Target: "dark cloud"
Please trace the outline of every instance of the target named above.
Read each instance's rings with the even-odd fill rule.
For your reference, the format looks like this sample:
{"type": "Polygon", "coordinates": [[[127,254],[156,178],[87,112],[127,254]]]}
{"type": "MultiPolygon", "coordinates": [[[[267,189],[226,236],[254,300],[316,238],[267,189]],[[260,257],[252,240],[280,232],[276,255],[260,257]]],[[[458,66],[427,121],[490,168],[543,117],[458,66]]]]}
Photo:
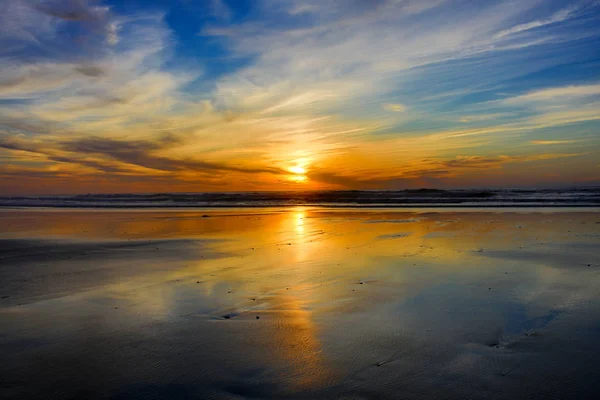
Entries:
{"type": "MultiPolygon", "coordinates": [[[[534,161],[544,158],[537,156],[517,156],[500,155],[496,156],[460,156],[447,160],[432,158],[426,158],[419,160],[412,166],[406,166],[399,170],[388,170],[388,176],[370,178],[353,175],[347,176],[314,168],[306,175],[312,180],[351,189],[390,189],[420,187],[445,187],[448,180],[467,173],[471,171],[501,168],[504,164],[534,161]]],[[[566,156],[568,155],[553,155],[552,158],[566,156]]]]}
{"type": "Polygon", "coordinates": [[[136,165],[147,168],[171,172],[188,170],[209,172],[224,171],[247,173],[265,173],[280,174],[285,172],[274,168],[260,168],[238,167],[226,164],[192,159],[175,159],[153,154],[157,150],[165,149],[179,143],[179,139],[172,135],[166,135],[154,141],[146,140],[119,140],[96,137],[79,139],[62,143],[62,149],[71,152],[106,156],[124,163],[136,165]]]}
{"type": "Polygon", "coordinates": [[[23,84],[27,79],[27,76],[20,76],[7,78],[0,80],[0,89],[11,89],[23,84]]]}
{"type": "Polygon", "coordinates": [[[83,138],[71,141],[64,142],[62,146],[65,150],[75,152],[86,153],[105,154],[117,158],[128,155],[131,156],[150,151],[165,148],[178,142],[174,136],[168,135],[160,138],[155,141],[145,140],[137,140],[133,141],[119,140],[97,137],[83,138]]]}
{"type": "Polygon", "coordinates": [[[38,0],[32,2],[33,7],[37,10],[49,16],[68,21],[84,21],[102,23],[107,19],[107,12],[106,8],[96,6],[97,2],[85,0],[38,0]]]}
{"type": "Polygon", "coordinates": [[[307,175],[310,179],[316,181],[336,185],[343,187],[350,188],[363,188],[364,186],[369,184],[369,181],[360,180],[360,179],[352,177],[344,176],[330,172],[325,172],[316,171],[310,172],[307,175]]]}
{"type": "Polygon", "coordinates": [[[451,160],[428,159],[422,159],[417,167],[411,170],[402,171],[396,174],[392,171],[389,177],[374,179],[356,177],[342,176],[334,173],[315,171],[309,174],[310,179],[347,188],[366,189],[382,188],[387,189],[418,187],[444,187],[447,180],[472,170],[500,168],[503,164],[509,163],[533,161],[540,159],[539,157],[498,155],[500,156],[459,156],[451,160]]]}
{"type": "Polygon", "coordinates": [[[65,107],[62,109],[73,112],[92,110],[97,109],[101,109],[113,105],[126,104],[131,100],[126,97],[107,95],[92,94],[92,99],[65,107]]]}
{"type": "Polygon", "coordinates": [[[91,77],[97,77],[105,75],[105,73],[104,69],[96,65],[80,65],[73,68],[80,73],[86,76],[91,77]]]}
{"type": "Polygon", "coordinates": [[[442,162],[443,166],[449,168],[486,168],[495,166],[504,162],[510,161],[516,159],[506,156],[489,157],[479,156],[462,156],[454,159],[442,162]]]}
{"type": "Polygon", "coordinates": [[[70,163],[77,164],[93,168],[104,172],[111,173],[126,173],[131,171],[127,169],[121,168],[117,166],[102,162],[91,160],[61,156],[49,156],[48,160],[57,162],[70,163]]]}
{"type": "Polygon", "coordinates": [[[378,189],[399,189],[428,186],[433,182],[439,183],[439,179],[427,174],[427,172],[423,172],[423,175],[413,172],[410,173],[405,176],[393,176],[374,179],[372,178],[363,178],[348,176],[344,176],[329,172],[324,172],[314,171],[306,175],[312,180],[324,183],[336,185],[344,188],[365,190],[378,189]]]}
{"type": "MultiPolygon", "coordinates": [[[[35,27],[29,27],[30,33],[41,45],[49,47],[56,58],[56,50],[65,55],[77,53],[80,58],[84,53],[92,57],[103,49],[105,43],[114,44],[118,41],[116,27],[109,8],[100,1],[90,0],[28,0],[28,4],[32,13],[37,13],[38,17],[55,19],[62,21],[69,26],[68,30],[57,29],[54,35],[43,34],[36,31],[35,27]],[[70,46],[64,46],[67,42],[70,46]]],[[[82,74],[93,73],[87,76],[97,76],[98,70],[84,68],[82,74]]]]}
{"type": "MultiPolygon", "coordinates": [[[[178,175],[166,174],[159,175],[153,174],[132,174],[81,172],[75,174],[63,171],[37,170],[0,165],[0,195],[31,194],[29,195],[50,194],[95,193],[112,193],[155,192],[158,187],[160,191],[186,192],[198,190],[198,181],[192,182],[181,179],[178,175]]],[[[202,190],[226,190],[230,189],[231,182],[218,180],[202,179],[202,190]]]]}
{"type": "MultiPolygon", "coordinates": [[[[0,147],[12,150],[26,151],[45,155],[49,161],[77,164],[98,170],[106,174],[140,175],[132,166],[136,166],[169,173],[170,177],[176,177],[178,172],[193,171],[204,175],[206,179],[230,172],[237,172],[245,174],[266,173],[281,175],[288,175],[287,171],[274,168],[262,167],[255,168],[237,166],[224,163],[185,158],[175,158],[163,156],[160,152],[184,144],[180,136],[169,134],[153,139],[125,140],[97,137],[84,137],[51,144],[51,148],[43,147],[38,143],[7,137],[0,137],[0,147]]],[[[497,156],[493,157],[477,156],[462,156],[449,160],[437,160],[433,159],[423,160],[411,170],[397,171],[390,171],[389,176],[374,178],[339,174],[314,168],[306,175],[313,181],[335,185],[343,188],[360,189],[392,189],[422,187],[444,186],[446,180],[451,178],[462,170],[494,168],[508,162],[524,161],[522,157],[497,156]]]]}
{"type": "Polygon", "coordinates": [[[31,145],[24,141],[9,137],[0,137],[0,148],[11,150],[28,151],[26,152],[40,153],[36,147],[31,145]]]}
{"type": "Polygon", "coordinates": [[[5,136],[0,138],[0,148],[11,150],[24,151],[44,155],[51,161],[78,164],[97,169],[107,173],[132,173],[131,169],[116,165],[112,162],[92,160],[87,159],[84,155],[93,155],[110,158],[118,162],[166,172],[193,171],[214,174],[220,172],[287,174],[287,172],[274,168],[262,168],[240,167],[227,164],[191,159],[175,159],[153,154],[153,152],[173,146],[180,143],[180,138],[173,135],[164,135],[155,140],[118,140],[98,137],[84,138],[58,143],[58,147],[43,146],[38,143],[5,136]]]}
{"type": "Polygon", "coordinates": [[[77,164],[93,168],[103,172],[114,173],[120,173],[131,172],[127,169],[121,168],[112,164],[83,158],[71,157],[61,155],[57,155],[55,151],[49,149],[45,149],[36,143],[31,143],[11,137],[0,137],[0,147],[9,150],[23,151],[42,155],[46,156],[48,160],[56,162],[77,164]]]}

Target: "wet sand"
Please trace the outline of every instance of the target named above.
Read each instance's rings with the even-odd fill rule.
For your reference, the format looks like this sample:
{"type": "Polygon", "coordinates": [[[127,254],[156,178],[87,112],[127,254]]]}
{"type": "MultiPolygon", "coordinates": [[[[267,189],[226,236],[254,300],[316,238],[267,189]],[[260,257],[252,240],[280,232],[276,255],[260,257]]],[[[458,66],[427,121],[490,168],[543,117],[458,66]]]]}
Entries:
{"type": "Polygon", "coordinates": [[[600,213],[597,209],[560,210],[538,209],[431,209],[417,210],[288,208],[240,210],[1,210],[0,220],[0,399],[244,399],[248,398],[341,399],[396,399],[465,398],[532,399],[597,398],[600,380],[600,213]]]}

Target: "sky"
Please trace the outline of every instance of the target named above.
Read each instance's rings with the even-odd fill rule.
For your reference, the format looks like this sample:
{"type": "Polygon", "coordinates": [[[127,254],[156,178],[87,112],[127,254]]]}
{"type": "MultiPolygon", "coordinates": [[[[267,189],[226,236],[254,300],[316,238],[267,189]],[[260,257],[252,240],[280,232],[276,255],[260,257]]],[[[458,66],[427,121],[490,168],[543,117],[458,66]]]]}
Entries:
{"type": "Polygon", "coordinates": [[[0,0],[0,195],[101,193],[353,189],[548,187],[600,185],[600,0],[211,0],[0,0]]]}

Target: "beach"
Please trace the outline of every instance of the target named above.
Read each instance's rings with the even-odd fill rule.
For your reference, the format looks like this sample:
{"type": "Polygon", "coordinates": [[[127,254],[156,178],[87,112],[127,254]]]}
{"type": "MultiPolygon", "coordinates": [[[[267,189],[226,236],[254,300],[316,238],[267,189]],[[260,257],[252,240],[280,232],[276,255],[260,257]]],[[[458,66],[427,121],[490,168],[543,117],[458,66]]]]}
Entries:
{"type": "Polygon", "coordinates": [[[600,213],[599,208],[397,208],[256,207],[207,209],[1,209],[0,214],[0,398],[13,399],[250,399],[399,399],[462,398],[533,399],[596,398],[600,385],[600,213]]]}

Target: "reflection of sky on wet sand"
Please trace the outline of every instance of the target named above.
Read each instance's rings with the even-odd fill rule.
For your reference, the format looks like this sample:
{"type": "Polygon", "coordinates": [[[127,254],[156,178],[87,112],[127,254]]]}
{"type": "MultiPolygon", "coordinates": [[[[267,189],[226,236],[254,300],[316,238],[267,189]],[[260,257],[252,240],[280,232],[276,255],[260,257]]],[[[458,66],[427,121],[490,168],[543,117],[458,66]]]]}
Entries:
{"type": "Polygon", "coordinates": [[[0,372],[7,377],[8,396],[40,398],[49,390],[64,398],[86,390],[118,398],[145,397],[150,392],[178,398],[189,396],[221,397],[352,396],[396,398],[399,392],[409,396],[468,396],[503,397],[522,393],[545,397],[561,397],[561,388],[569,387],[569,395],[585,396],[597,389],[591,375],[597,371],[599,346],[592,340],[600,330],[599,269],[600,214],[592,211],[542,213],[509,211],[493,212],[292,209],[284,210],[137,211],[2,211],[2,294],[0,350],[7,356],[0,372]]]}

